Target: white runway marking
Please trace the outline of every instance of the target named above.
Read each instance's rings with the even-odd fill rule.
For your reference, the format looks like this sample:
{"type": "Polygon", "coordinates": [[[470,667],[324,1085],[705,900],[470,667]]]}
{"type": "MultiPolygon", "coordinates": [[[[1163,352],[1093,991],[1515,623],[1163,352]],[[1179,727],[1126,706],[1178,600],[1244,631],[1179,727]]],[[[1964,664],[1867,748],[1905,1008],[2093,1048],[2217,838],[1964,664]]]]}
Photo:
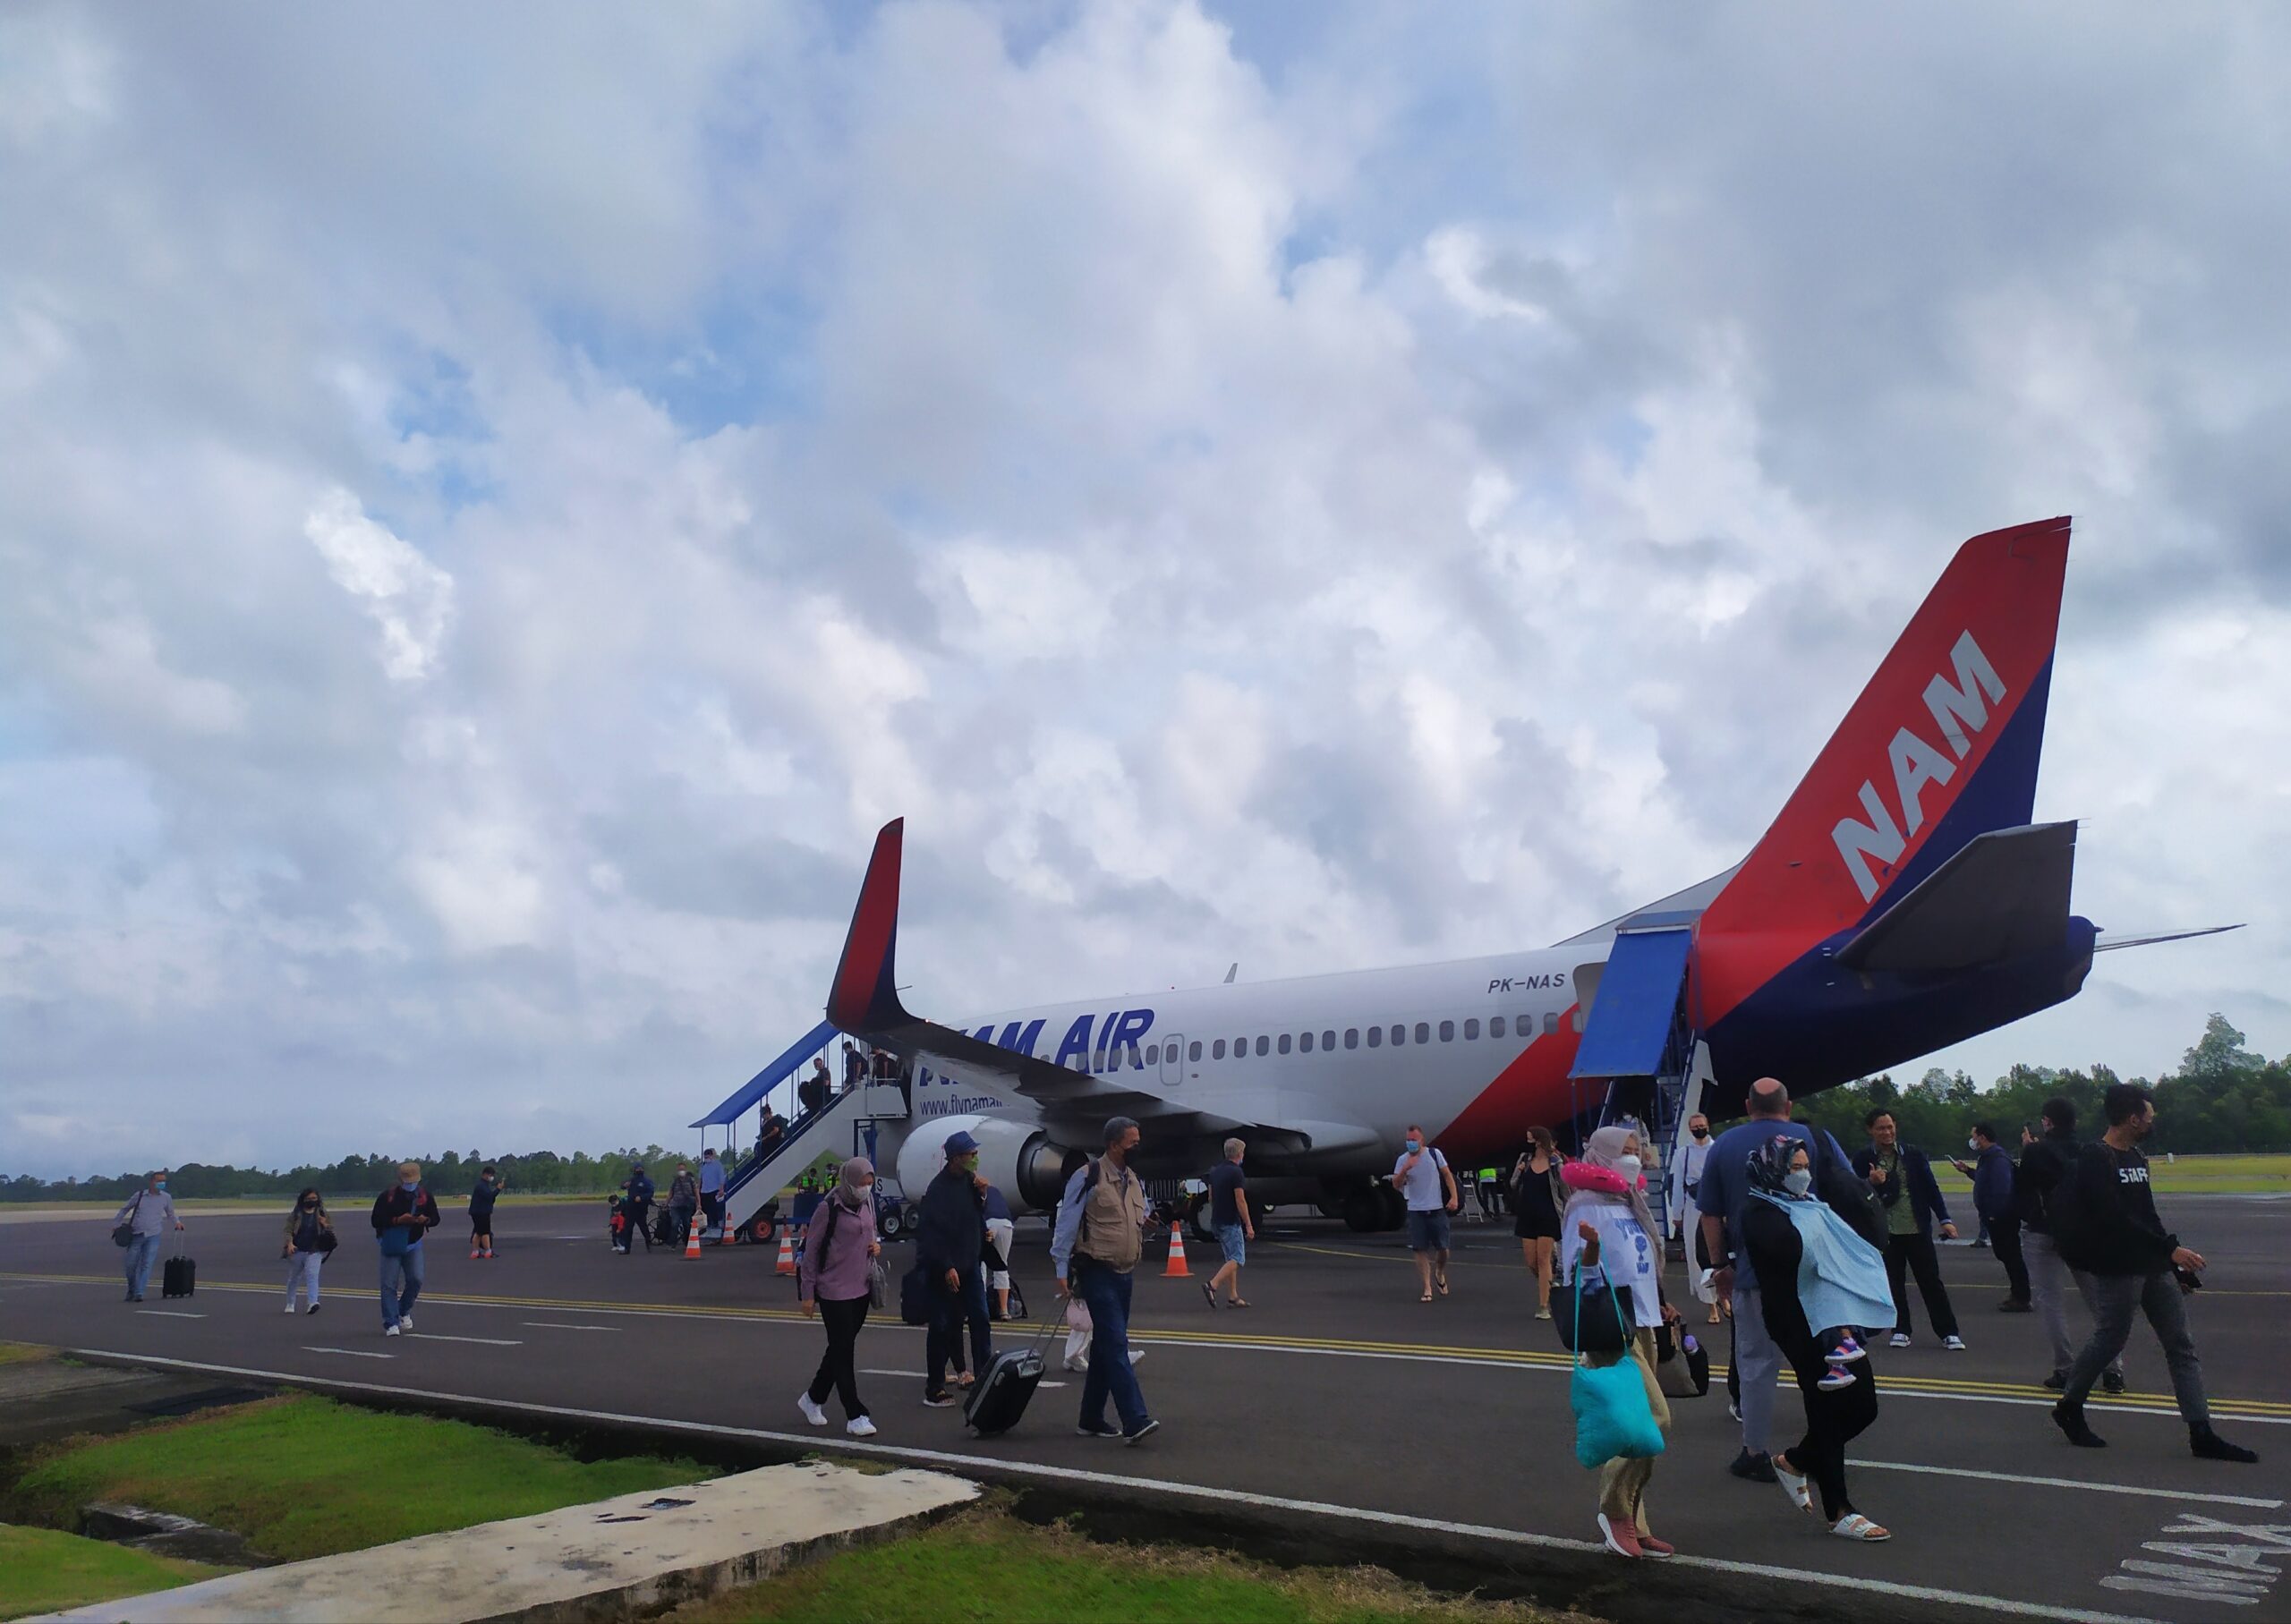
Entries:
{"type": "Polygon", "coordinates": [[[405,1332],[405,1336],[411,1339],[447,1341],[493,1346],[523,1346],[522,1340],[447,1335],[437,1333],[405,1332]]]}
{"type": "Polygon", "coordinates": [[[537,1322],[523,1322],[527,1327],[581,1331],[600,1331],[612,1333],[618,1333],[623,1328],[612,1326],[537,1322]]]}
{"type": "Polygon", "coordinates": [[[135,1311],[140,1314],[159,1317],[200,1318],[209,1317],[204,1312],[196,1312],[141,1309],[135,1311]]]}
{"type": "Polygon", "coordinates": [[[2272,1509],[2284,1506],[2281,1499],[2172,1490],[2147,1486],[2109,1484],[2041,1475],[2025,1475],[1926,1465],[1855,1459],[1847,1463],[1854,1468],[1896,1471],[2048,1487],[2051,1487],[2272,1509]]]}
{"type": "MultiPolygon", "coordinates": [[[[983,1470],[1055,1481],[1089,1483],[1215,1503],[1246,1505],[1364,1524],[1459,1535],[1520,1546],[1597,1554],[1605,1548],[1597,1542],[1222,1488],[847,1438],[838,1448],[961,1470],[983,1470]]],[[[1681,1554],[1666,1560],[1669,1565],[1860,1594],[1874,1594],[1977,1609],[2018,1618],[2052,1620],[2058,1624],[2164,1624],[2151,1618],[2018,1600],[1978,1593],[1876,1579],[1857,1572],[1836,1572],[1681,1554]]],[[[134,1356],[133,1363],[513,1411],[542,1416],[647,1426],[696,1435],[749,1439],[803,1449],[815,1448],[819,1435],[555,1406],[153,1356],[134,1356]]],[[[102,1356],[104,1350],[75,1349],[74,1353],[102,1356]]]]}
{"type": "Polygon", "coordinates": [[[367,1358],[388,1359],[396,1357],[392,1354],[376,1351],[355,1350],[328,1346],[317,1346],[306,1345],[303,1350],[308,1351],[367,1358]]]}

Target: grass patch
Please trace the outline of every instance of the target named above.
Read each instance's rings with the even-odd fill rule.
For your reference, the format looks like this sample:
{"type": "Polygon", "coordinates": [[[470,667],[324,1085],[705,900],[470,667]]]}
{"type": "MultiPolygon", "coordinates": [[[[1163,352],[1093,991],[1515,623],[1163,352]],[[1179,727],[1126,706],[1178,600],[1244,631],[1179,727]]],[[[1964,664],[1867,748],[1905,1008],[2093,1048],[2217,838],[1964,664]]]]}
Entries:
{"type": "Polygon", "coordinates": [[[1215,1552],[1181,1547],[1100,1544],[1066,1528],[1040,1528],[992,1508],[965,1511],[918,1535],[836,1554],[760,1584],[688,1605],[668,1616],[677,1624],[744,1624],[747,1621],[837,1620],[850,1624],[1188,1624],[1208,1619],[1225,1624],[1365,1624],[1385,1620],[1444,1624],[1522,1624],[1563,1617],[1520,1604],[1444,1597],[1375,1569],[1284,1570],[1215,1552]]]}
{"type": "Polygon", "coordinates": [[[0,1365],[40,1362],[54,1357],[56,1350],[49,1347],[18,1343],[0,1342],[0,1365]]]}
{"type": "Polygon", "coordinates": [[[233,1570],[156,1555],[49,1529],[0,1525],[0,1574],[6,1577],[0,1588],[0,1620],[72,1608],[166,1589],[233,1570]]]}
{"type": "Polygon", "coordinates": [[[583,1463],[559,1450],[464,1422],[366,1410],[314,1396],[291,1395],[109,1438],[72,1441],[38,1457],[18,1482],[14,1499],[33,1521],[72,1523],[79,1507],[94,1501],[119,1501],[180,1514],[244,1535],[258,1551],[284,1560],[314,1557],[708,1477],[715,1474],[689,1460],[636,1457],[583,1463]]]}

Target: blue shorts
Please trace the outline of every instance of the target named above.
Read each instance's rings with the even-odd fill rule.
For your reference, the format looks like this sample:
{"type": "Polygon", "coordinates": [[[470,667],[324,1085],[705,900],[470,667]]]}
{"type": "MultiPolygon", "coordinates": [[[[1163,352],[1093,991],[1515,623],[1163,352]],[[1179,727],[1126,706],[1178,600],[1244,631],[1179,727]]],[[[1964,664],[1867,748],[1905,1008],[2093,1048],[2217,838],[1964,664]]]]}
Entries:
{"type": "Polygon", "coordinates": [[[1450,1217],[1444,1210],[1421,1211],[1410,1210],[1407,1215],[1410,1250],[1416,1252],[1444,1251],[1449,1249],[1451,1241],[1450,1217]]]}
{"type": "Polygon", "coordinates": [[[1246,1237],[1244,1229],[1239,1223],[1216,1226],[1215,1233],[1221,1246],[1223,1261],[1239,1265],[1246,1265],[1246,1237]]]}

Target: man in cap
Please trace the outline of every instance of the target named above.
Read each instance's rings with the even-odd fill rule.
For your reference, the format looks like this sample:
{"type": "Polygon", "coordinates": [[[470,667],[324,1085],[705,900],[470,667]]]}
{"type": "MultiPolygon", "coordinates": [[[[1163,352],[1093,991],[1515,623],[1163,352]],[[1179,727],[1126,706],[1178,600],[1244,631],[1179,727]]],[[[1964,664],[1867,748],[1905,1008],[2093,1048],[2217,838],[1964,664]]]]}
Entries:
{"type": "Polygon", "coordinates": [[[984,1196],[985,1182],[976,1172],[978,1144],[967,1132],[958,1130],[944,1141],[945,1165],[933,1179],[917,1205],[916,1236],[916,1261],[931,1295],[933,1310],[927,1339],[925,1406],[942,1408],[956,1402],[946,1381],[947,1366],[955,1356],[966,1323],[970,1331],[972,1364],[961,1384],[969,1386],[992,1361],[991,1330],[982,1267],[986,1235],[984,1196]]]}

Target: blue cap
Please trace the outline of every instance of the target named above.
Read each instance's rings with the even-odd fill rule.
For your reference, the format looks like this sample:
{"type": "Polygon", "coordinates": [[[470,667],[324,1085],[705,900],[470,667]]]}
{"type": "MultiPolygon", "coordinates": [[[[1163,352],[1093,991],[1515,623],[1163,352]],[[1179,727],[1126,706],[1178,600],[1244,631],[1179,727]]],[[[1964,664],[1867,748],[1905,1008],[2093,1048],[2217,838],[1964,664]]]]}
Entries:
{"type": "Polygon", "coordinates": [[[979,1148],[978,1142],[967,1131],[958,1130],[944,1142],[944,1152],[950,1157],[968,1153],[979,1148]]]}

